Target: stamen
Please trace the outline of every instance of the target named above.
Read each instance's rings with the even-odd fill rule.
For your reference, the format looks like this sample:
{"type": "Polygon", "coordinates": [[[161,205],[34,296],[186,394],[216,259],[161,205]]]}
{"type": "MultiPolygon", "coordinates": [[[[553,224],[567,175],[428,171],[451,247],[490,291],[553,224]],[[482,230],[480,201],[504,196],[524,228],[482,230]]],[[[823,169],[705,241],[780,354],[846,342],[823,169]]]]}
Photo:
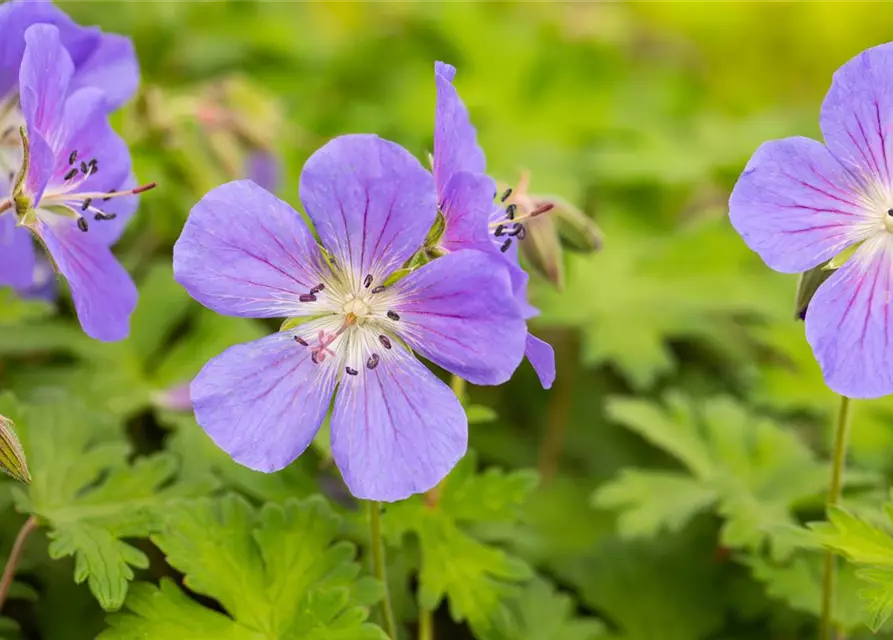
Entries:
{"type": "Polygon", "coordinates": [[[78,169],[76,168],[72,168],[64,177],[64,181],[68,181],[75,177],[78,173],[78,169]]]}
{"type": "Polygon", "coordinates": [[[92,198],[86,198],[83,202],[81,208],[82,211],[86,211],[90,206],[92,202],[92,198]]]}
{"type": "Polygon", "coordinates": [[[299,301],[302,302],[313,302],[317,301],[317,297],[315,295],[311,294],[301,294],[299,297],[299,301]]]}
{"type": "Polygon", "coordinates": [[[524,226],[520,223],[514,223],[512,229],[505,234],[512,237],[520,236],[518,234],[522,234],[524,230],[524,226]]]}
{"type": "Polygon", "coordinates": [[[94,215],[94,220],[101,221],[106,221],[115,219],[118,215],[114,213],[107,214],[99,212],[94,215]]]}
{"type": "Polygon", "coordinates": [[[512,188],[507,188],[500,198],[500,202],[505,202],[511,195],[513,191],[512,188]]]}
{"type": "Polygon", "coordinates": [[[394,321],[398,321],[400,320],[400,316],[395,312],[391,310],[388,310],[386,316],[387,314],[387,317],[394,321]]]}
{"type": "Polygon", "coordinates": [[[373,277],[370,273],[365,276],[364,283],[364,287],[368,289],[371,285],[373,281],[373,277]]]}
{"type": "Polygon", "coordinates": [[[383,347],[389,350],[393,347],[392,346],[391,342],[387,336],[383,335],[379,335],[379,340],[383,347]]]}
{"type": "MultiPolygon", "coordinates": [[[[314,364],[319,364],[320,362],[320,356],[322,352],[318,350],[314,350],[311,354],[311,359],[314,364]]],[[[322,355],[322,359],[324,359],[325,355],[322,355]]]]}
{"type": "Polygon", "coordinates": [[[322,283],[319,284],[310,289],[310,295],[314,295],[324,290],[326,286],[322,283]]]}
{"type": "Polygon", "coordinates": [[[357,376],[358,375],[358,371],[349,366],[345,367],[346,374],[353,376],[357,376]]]}
{"type": "Polygon", "coordinates": [[[368,359],[366,364],[367,368],[371,370],[375,369],[378,365],[380,361],[378,354],[373,353],[368,359]]]}
{"type": "Polygon", "coordinates": [[[88,224],[86,219],[80,216],[77,220],[77,225],[79,229],[83,232],[87,232],[88,230],[88,224]]]}
{"type": "Polygon", "coordinates": [[[112,189],[107,193],[111,194],[108,196],[103,198],[104,203],[105,202],[110,200],[117,191],[118,190],[112,189]]]}
{"type": "MultiPolygon", "coordinates": [[[[129,194],[136,195],[155,188],[158,184],[156,182],[152,182],[135,188],[129,191],[129,194]]],[[[117,193],[113,191],[109,193],[117,193]]]]}
{"type": "Polygon", "coordinates": [[[495,237],[500,237],[504,235],[505,229],[505,225],[501,224],[499,224],[496,228],[494,232],[495,237]]]}
{"type": "Polygon", "coordinates": [[[309,346],[307,342],[305,340],[298,336],[294,336],[293,338],[295,342],[302,346],[309,346]]]}
{"type": "Polygon", "coordinates": [[[893,217],[893,208],[891,208],[887,210],[887,215],[893,217]]]}
{"type": "Polygon", "coordinates": [[[385,291],[386,287],[382,285],[379,285],[372,289],[371,293],[374,294],[380,293],[384,291],[385,291]]]}
{"type": "Polygon", "coordinates": [[[80,163],[80,171],[85,175],[89,175],[88,172],[88,166],[86,162],[82,161],[80,163]]]}
{"type": "Polygon", "coordinates": [[[68,160],[68,164],[73,166],[78,156],[78,154],[77,150],[73,150],[70,154],[68,160]]]}
{"type": "Polygon", "coordinates": [[[510,204],[506,209],[506,217],[510,220],[514,220],[515,212],[516,214],[517,205],[513,204],[510,204]]]}
{"type": "Polygon", "coordinates": [[[509,248],[511,244],[512,241],[513,240],[509,239],[504,242],[500,248],[500,252],[501,252],[505,253],[509,248]]]}
{"type": "Polygon", "coordinates": [[[547,202],[539,205],[539,206],[529,213],[529,217],[534,217],[540,215],[549,211],[554,208],[554,204],[547,202]]]}

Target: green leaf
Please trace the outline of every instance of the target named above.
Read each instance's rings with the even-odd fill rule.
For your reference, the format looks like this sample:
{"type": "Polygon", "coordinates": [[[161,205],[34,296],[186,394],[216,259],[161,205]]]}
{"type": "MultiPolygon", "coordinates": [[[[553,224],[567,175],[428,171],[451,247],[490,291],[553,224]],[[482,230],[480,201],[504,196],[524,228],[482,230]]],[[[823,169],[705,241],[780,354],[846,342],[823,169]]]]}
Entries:
{"type": "Polygon", "coordinates": [[[866,602],[866,608],[870,618],[867,623],[874,633],[893,615],[893,537],[890,526],[893,521],[893,501],[884,507],[888,522],[885,527],[859,518],[840,507],[830,507],[828,511],[829,523],[814,523],[810,525],[820,543],[827,548],[840,553],[858,569],[856,576],[869,585],[858,593],[866,602]]]}
{"type": "Polygon", "coordinates": [[[552,584],[541,578],[535,578],[526,587],[520,597],[511,604],[511,618],[493,633],[480,636],[482,640],[594,640],[607,637],[607,633],[603,623],[593,618],[576,616],[576,604],[570,595],[557,592],[552,584]]]}
{"type": "Polygon", "coordinates": [[[100,640],[129,640],[135,637],[243,640],[385,640],[384,631],[366,621],[369,606],[382,595],[380,590],[370,586],[368,578],[358,578],[359,566],[353,562],[355,547],[347,542],[336,542],[341,520],[321,498],[287,502],[284,506],[267,505],[258,512],[240,497],[230,496],[224,498],[183,501],[168,510],[164,530],[152,536],[153,542],[166,554],[169,564],[185,574],[184,583],[191,590],[217,600],[230,617],[191,600],[173,583],[164,579],[160,586],[136,585],[126,603],[127,612],[110,617],[111,628],[100,636],[100,640]]]}
{"type": "Polygon", "coordinates": [[[417,536],[421,552],[419,604],[427,610],[435,610],[443,598],[447,597],[452,618],[457,622],[467,621],[477,633],[485,633],[508,615],[506,600],[521,593],[517,584],[531,578],[531,570],[524,562],[500,549],[477,540],[459,525],[483,525],[489,523],[514,523],[520,515],[520,508],[536,485],[536,474],[524,470],[506,473],[493,469],[475,474],[476,460],[474,455],[468,455],[454,469],[442,485],[436,504],[429,496],[416,496],[388,507],[383,520],[386,533],[396,545],[407,532],[417,536]]]}
{"type": "Polygon", "coordinates": [[[682,474],[670,472],[653,472],[634,469],[624,469],[617,480],[601,486],[593,496],[594,505],[620,511],[618,529],[621,535],[628,538],[655,536],[663,531],[678,532],[696,515],[713,504],[719,498],[716,490],[682,474]]]}
{"type": "Polygon", "coordinates": [[[23,445],[30,461],[33,480],[27,491],[19,490],[16,497],[19,509],[37,516],[48,529],[50,557],[75,556],[75,582],[87,581],[91,591],[105,610],[115,610],[122,605],[135,568],[146,568],[149,562],[144,553],[122,539],[148,535],[159,524],[159,517],[174,499],[206,493],[210,486],[201,482],[188,483],[176,481],[178,466],[175,456],[161,453],[127,462],[132,448],[116,426],[67,397],[54,395],[45,397],[39,403],[21,408],[18,421],[23,445]]]}
{"type": "Polygon", "coordinates": [[[0,289],[0,325],[12,325],[42,318],[49,315],[52,310],[51,306],[45,302],[38,300],[25,300],[18,297],[12,289],[5,287],[0,289]]]}
{"type": "Polygon", "coordinates": [[[621,531],[633,535],[653,535],[663,528],[679,528],[696,512],[713,502],[725,522],[721,532],[722,543],[727,547],[757,550],[764,542],[769,544],[776,559],[782,559],[795,549],[789,531],[796,523],[794,512],[799,504],[818,498],[826,485],[826,468],[796,436],[770,420],[751,415],[732,400],[721,398],[707,400],[696,407],[675,394],[666,397],[667,409],[661,409],[647,401],[616,398],[608,402],[608,414],[675,458],[686,468],[688,475],[673,473],[669,480],[674,486],[660,484],[668,474],[652,475],[647,472],[626,470],[620,478],[600,490],[595,496],[597,505],[618,507],[621,511],[621,531]]]}

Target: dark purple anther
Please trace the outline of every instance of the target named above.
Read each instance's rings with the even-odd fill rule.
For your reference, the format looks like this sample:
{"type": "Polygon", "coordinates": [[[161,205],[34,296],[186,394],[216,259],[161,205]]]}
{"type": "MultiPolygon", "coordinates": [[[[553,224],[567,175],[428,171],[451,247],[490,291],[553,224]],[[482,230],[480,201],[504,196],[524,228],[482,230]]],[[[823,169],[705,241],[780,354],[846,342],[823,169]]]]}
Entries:
{"type": "Polygon", "coordinates": [[[379,285],[372,289],[371,294],[375,294],[383,292],[386,288],[385,286],[381,285],[379,285]]]}
{"type": "Polygon", "coordinates": [[[80,216],[77,220],[77,225],[79,229],[83,232],[87,232],[88,230],[88,224],[86,219],[80,216]]]}
{"type": "Polygon", "coordinates": [[[366,364],[367,368],[371,370],[375,369],[378,365],[380,361],[378,354],[373,353],[368,359],[366,364]]]}
{"type": "Polygon", "coordinates": [[[310,289],[310,294],[313,295],[317,294],[325,289],[325,285],[321,283],[317,285],[310,289]]]}
{"type": "Polygon", "coordinates": [[[387,336],[383,335],[379,335],[379,340],[382,345],[386,349],[390,350],[392,347],[391,341],[390,340],[387,336]]]}
{"type": "Polygon", "coordinates": [[[317,299],[315,295],[311,294],[301,294],[299,297],[299,301],[302,302],[315,302],[317,299]]]}
{"type": "Polygon", "coordinates": [[[348,366],[344,368],[346,369],[345,370],[348,375],[354,376],[358,375],[358,371],[349,366],[348,366]]]}
{"type": "Polygon", "coordinates": [[[304,346],[308,346],[308,344],[305,340],[298,336],[294,336],[293,338],[299,345],[304,346]]]}
{"type": "Polygon", "coordinates": [[[507,188],[500,198],[500,202],[505,202],[511,195],[513,190],[511,189],[513,188],[507,188]]]}
{"type": "Polygon", "coordinates": [[[73,150],[70,154],[68,160],[68,164],[73,166],[77,158],[78,154],[77,150],[73,150]]]}
{"type": "Polygon", "coordinates": [[[65,182],[70,180],[76,176],[78,172],[78,168],[72,168],[69,172],[65,174],[64,178],[65,182]]]}
{"type": "Polygon", "coordinates": [[[370,273],[365,276],[364,283],[364,287],[368,289],[371,285],[373,281],[373,277],[370,273]]]}
{"type": "Polygon", "coordinates": [[[387,317],[394,321],[398,321],[400,320],[400,316],[395,312],[391,310],[390,310],[388,311],[387,312],[387,317]]]}
{"type": "Polygon", "coordinates": [[[509,220],[513,220],[516,212],[516,208],[517,208],[515,204],[510,204],[506,209],[506,215],[509,220]]]}
{"type": "Polygon", "coordinates": [[[82,211],[86,211],[90,206],[92,202],[92,198],[86,198],[83,202],[81,208],[82,211]]]}
{"type": "Polygon", "coordinates": [[[499,251],[505,253],[509,248],[511,244],[511,239],[507,239],[501,246],[499,251]]]}

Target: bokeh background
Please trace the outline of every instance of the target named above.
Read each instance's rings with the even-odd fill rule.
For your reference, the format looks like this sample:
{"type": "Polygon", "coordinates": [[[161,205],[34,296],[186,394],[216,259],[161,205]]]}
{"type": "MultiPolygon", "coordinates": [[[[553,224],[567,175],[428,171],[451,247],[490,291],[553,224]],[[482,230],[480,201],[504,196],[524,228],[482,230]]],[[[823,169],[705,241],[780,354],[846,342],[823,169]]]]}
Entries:
{"type": "MultiPolygon", "coordinates": [[[[30,304],[10,302],[0,314],[0,386],[25,399],[38,387],[57,386],[124,425],[137,451],[168,450],[180,458],[184,475],[206,476],[259,502],[322,490],[339,497],[337,477],[327,464],[325,438],[293,468],[274,477],[250,473],[221,457],[170,393],[225,347],[275,330],[276,324],[219,317],[195,304],[171,279],[170,252],[191,207],[213,185],[249,174],[251,162],[273,155],[277,195],[296,205],[300,166],[323,141],[346,132],[375,132],[424,157],[433,145],[434,60],[452,62],[494,177],[512,185],[529,169],[532,193],[557,194],[582,209],[604,231],[604,249],[590,254],[565,250],[563,290],[535,276],[530,298],[542,311],[531,327],[555,346],[559,373],[553,390],[544,392],[527,364],[502,388],[472,388],[471,444],[480,466],[539,470],[541,480],[510,522],[481,522],[472,527],[475,537],[525,561],[566,598],[567,614],[587,619],[581,627],[503,637],[561,640],[730,640],[815,638],[821,554],[800,547],[797,524],[821,519],[830,423],[837,400],[824,385],[794,313],[795,277],[772,273],[744,246],[727,221],[727,195],[750,155],[763,140],[796,135],[819,137],[817,112],[834,70],[864,48],[885,42],[893,31],[893,13],[876,3],[559,3],[62,2],[78,22],[129,35],[135,40],[144,77],[140,96],[114,119],[132,147],[138,179],[157,181],[117,251],[142,288],[129,341],[107,346],[82,337],[63,299],[60,316],[30,304]]],[[[104,616],[85,588],[72,585],[68,561],[49,562],[38,547],[30,560],[42,598],[14,610],[28,637],[65,640],[96,637],[104,616]]],[[[893,450],[893,400],[856,403],[846,505],[872,515],[885,500],[893,450]]],[[[856,576],[844,568],[837,616],[855,639],[866,633],[856,576]]],[[[412,629],[415,558],[391,567],[396,608],[412,629]]],[[[437,611],[438,638],[471,638],[445,604],[437,611]]],[[[10,514],[0,531],[7,544],[21,520],[10,514]]]]}

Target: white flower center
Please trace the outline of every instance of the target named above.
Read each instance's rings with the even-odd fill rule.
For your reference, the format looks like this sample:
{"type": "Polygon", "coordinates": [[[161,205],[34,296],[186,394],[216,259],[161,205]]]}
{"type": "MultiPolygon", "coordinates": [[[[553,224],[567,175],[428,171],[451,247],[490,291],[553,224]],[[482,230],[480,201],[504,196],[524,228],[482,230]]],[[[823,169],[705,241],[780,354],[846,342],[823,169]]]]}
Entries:
{"type": "Polygon", "coordinates": [[[366,298],[358,296],[352,293],[348,293],[342,306],[342,313],[347,314],[353,314],[359,320],[363,320],[368,316],[372,315],[372,310],[366,298]]]}
{"type": "Polygon", "coordinates": [[[24,118],[19,105],[18,96],[14,94],[0,100],[0,179],[12,181],[12,177],[19,169],[23,159],[22,141],[20,136],[19,129],[24,123],[24,118]]]}

